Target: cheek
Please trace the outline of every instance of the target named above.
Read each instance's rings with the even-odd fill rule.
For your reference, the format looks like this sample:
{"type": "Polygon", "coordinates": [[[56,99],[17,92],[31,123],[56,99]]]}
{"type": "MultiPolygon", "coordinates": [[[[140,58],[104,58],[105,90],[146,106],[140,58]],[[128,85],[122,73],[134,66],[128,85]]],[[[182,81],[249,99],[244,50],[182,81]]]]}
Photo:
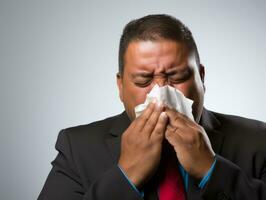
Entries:
{"type": "Polygon", "coordinates": [[[195,83],[193,80],[189,80],[184,83],[176,85],[175,88],[176,88],[181,91],[184,95],[185,96],[188,98],[194,100],[192,101],[196,101],[198,100],[199,92],[195,83]]]}
{"type": "Polygon", "coordinates": [[[124,92],[124,97],[126,100],[129,105],[130,103],[130,107],[134,107],[140,104],[144,103],[144,102],[146,98],[147,92],[148,94],[150,90],[149,87],[142,88],[138,87],[133,84],[131,84],[124,92]]]}
{"type": "Polygon", "coordinates": [[[191,91],[192,89],[190,84],[186,83],[182,83],[182,84],[175,85],[175,88],[182,92],[186,97],[191,99],[192,95],[193,92],[191,91]]]}

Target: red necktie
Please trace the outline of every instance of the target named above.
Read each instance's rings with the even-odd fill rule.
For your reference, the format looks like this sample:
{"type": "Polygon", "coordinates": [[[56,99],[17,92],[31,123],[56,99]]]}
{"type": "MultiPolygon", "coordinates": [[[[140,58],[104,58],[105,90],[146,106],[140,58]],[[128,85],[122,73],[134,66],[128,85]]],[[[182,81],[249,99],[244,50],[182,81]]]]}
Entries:
{"type": "Polygon", "coordinates": [[[163,172],[164,174],[161,181],[160,180],[159,189],[159,200],[185,200],[185,194],[183,180],[180,174],[177,163],[177,160],[173,161],[169,160],[171,159],[166,159],[164,163],[164,168],[163,172]]]}

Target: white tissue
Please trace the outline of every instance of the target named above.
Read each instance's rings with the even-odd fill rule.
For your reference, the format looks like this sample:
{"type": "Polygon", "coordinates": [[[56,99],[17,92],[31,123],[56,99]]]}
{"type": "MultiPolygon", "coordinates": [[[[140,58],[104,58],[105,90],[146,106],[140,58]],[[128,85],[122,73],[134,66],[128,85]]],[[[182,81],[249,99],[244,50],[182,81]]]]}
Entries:
{"type": "Polygon", "coordinates": [[[194,118],[192,114],[192,107],[193,101],[187,98],[178,90],[173,87],[167,85],[162,87],[160,87],[156,84],[148,94],[144,103],[139,105],[135,107],[135,113],[137,118],[144,110],[148,105],[151,101],[152,102],[155,98],[158,103],[162,103],[167,106],[174,109],[190,118],[190,119],[194,121],[194,118]]]}

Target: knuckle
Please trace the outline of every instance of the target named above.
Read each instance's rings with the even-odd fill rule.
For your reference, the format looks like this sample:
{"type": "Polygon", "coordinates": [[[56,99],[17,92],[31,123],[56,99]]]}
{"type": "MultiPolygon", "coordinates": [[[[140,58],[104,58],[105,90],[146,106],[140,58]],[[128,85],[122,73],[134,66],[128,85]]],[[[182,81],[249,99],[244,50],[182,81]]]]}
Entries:
{"type": "Polygon", "coordinates": [[[156,121],[151,119],[146,122],[146,126],[151,127],[153,127],[155,125],[156,121]]]}
{"type": "Polygon", "coordinates": [[[138,120],[141,121],[147,121],[148,119],[148,118],[145,114],[144,112],[143,114],[138,117],[138,120]]]}
{"type": "Polygon", "coordinates": [[[162,135],[163,132],[162,127],[156,127],[158,128],[154,129],[153,133],[156,135],[162,135]]]}
{"type": "Polygon", "coordinates": [[[199,145],[203,139],[203,136],[201,132],[197,130],[193,130],[195,131],[191,131],[191,134],[189,134],[188,141],[189,144],[194,145],[199,145]]]}

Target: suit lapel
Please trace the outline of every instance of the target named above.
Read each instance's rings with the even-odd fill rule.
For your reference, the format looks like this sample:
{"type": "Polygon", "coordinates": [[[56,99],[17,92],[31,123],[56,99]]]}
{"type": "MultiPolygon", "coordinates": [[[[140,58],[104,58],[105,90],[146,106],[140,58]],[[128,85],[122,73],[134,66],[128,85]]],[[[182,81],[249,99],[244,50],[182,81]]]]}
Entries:
{"type": "Polygon", "coordinates": [[[209,111],[204,108],[202,114],[201,121],[200,119],[200,124],[205,130],[209,138],[213,149],[215,153],[219,154],[221,151],[224,139],[224,135],[223,132],[220,131],[219,128],[221,125],[220,121],[217,119],[213,113],[209,111]]]}
{"type": "Polygon", "coordinates": [[[106,140],[107,145],[110,152],[115,161],[118,162],[119,157],[120,153],[120,149],[121,137],[122,133],[127,129],[131,122],[127,115],[125,111],[116,118],[115,118],[113,123],[112,123],[109,131],[110,135],[109,136],[106,140]]]}

